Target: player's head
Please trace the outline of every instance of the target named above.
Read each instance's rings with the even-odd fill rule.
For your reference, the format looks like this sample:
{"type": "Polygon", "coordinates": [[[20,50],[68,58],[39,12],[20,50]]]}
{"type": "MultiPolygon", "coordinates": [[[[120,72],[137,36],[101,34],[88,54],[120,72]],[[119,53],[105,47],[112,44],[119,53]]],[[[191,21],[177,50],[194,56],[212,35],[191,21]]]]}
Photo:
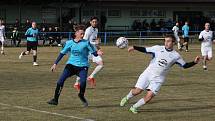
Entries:
{"type": "Polygon", "coordinates": [[[82,38],[83,40],[85,30],[85,26],[83,25],[79,25],[75,26],[74,30],[75,28],[75,39],[81,40],[82,38]]]}
{"type": "Polygon", "coordinates": [[[186,20],[185,25],[188,25],[188,21],[187,22],[186,20]]]}
{"type": "Polygon", "coordinates": [[[96,17],[91,17],[90,22],[91,26],[94,28],[96,28],[98,23],[98,18],[96,17]]]}
{"type": "Polygon", "coordinates": [[[179,24],[180,23],[176,22],[176,26],[179,26],[179,24]]]}
{"type": "Polygon", "coordinates": [[[167,35],[164,37],[165,41],[164,46],[165,44],[165,48],[169,49],[173,49],[173,48],[175,41],[175,36],[171,34],[169,35],[167,35]]]}
{"type": "Polygon", "coordinates": [[[36,28],[36,22],[32,22],[32,28],[36,28]]]}
{"type": "Polygon", "coordinates": [[[211,23],[207,22],[205,24],[205,30],[208,31],[210,30],[210,24],[211,23]]]}

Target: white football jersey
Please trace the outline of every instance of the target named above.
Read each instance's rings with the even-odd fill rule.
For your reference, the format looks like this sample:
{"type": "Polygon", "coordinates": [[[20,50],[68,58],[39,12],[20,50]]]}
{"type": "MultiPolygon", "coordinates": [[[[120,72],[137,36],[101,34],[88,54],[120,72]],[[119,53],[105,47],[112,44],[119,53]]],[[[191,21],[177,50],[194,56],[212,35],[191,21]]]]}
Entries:
{"type": "Polygon", "coordinates": [[[179,29],[179,27],[178,26],[174,26],[172,29],[172,30],[174,33],[174,35],[178,35],[179,29]]]}
{"type": "Polygon", "coordinates": [[[96,41],[98,33],[98,29],[96,28],[94,28],[91,26],[87,28],[85,32],[84,38],[85,40],[89,40],[91,44],[96,45],[96,41]]]}
{"type": "Polygon", "coordinates": [[[204,38],[203,39],[203,40],[201,44],[202,47],[212,47],[212,43],[213,39],[212,41],[213,37],[213,31],[208,31],[208,32],[204,30],[200,33],[199,38],[200,39],[204,38]]]}
{"type": "Polygon", "coordinates": [[[155,45],[157,46],[147,47],[146,49],[147,53],[151,53],[153,56],[153,58],[150,63],[146,70],[151,74],[149,75],[156,76],[165,76],[171,67],[175,64],[180,64],[178,65],[182,66],[186,63],[185,62],[182,58],[179,53],[174,50],[170,51],[169,52],[166,48],[165,50],[165,46],[161,46],[155,45]]]}
{"type": "Polygon", "coordinates": [[[2,25],[0,27],[0,37],[5,36],[5,27],[6,26],[2,25]]]}

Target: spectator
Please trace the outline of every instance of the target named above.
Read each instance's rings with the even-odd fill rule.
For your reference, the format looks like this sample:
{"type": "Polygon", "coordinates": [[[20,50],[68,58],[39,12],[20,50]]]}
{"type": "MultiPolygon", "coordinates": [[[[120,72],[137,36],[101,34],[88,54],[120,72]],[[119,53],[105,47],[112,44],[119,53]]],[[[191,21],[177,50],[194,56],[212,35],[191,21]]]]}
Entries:
{"type": "Polygon", "coordinates": [[[106,31],[105,30],[105,25],[107,21],[107,18],[104,14],[103,12],[100,17],[101,31],[102,32],[106,31]]]}
{"type": "Polygon", "coordinates": [[[27,19],[24,25],[24,28],[25,32],[28,28],[31,28],[31,23],[29,19],[27,19]]]}
{"type": "Polygon", "coordinates": [[[151,23],[150,24],[151,30],[154,31],[156,30],[156,24],[155,19],[152,19],[151,23]]]}
{"type": "Polygon", "coordinates": [[[14,26],[13,27],[18,29],[16,30],[19,30],[20,24],[19,20],[17,19],[16,18],[14,26]]]}
{"type": "Polygon", "coordinates": [[[56,26],[56,28],[55,26],[53,32],[55,32],[53,35],[54,38],[53,39],[51,42],[51,44],[52,46],[55,42],[56,41],[58,46],[61,47],[62,46],[61,43],[61,39],[62,39],[59,27],[56,26]]]}
{"type": "Polygon", "coordinates": [[[47,40],[47,33],[45,32],[47,32],[45,27],[44,26],[41,30],[40,39],[43,40],[43,46],[44,46],[47,40]]]}
{"type": "Polygon", "coordinates": [[[49,45],[52,46],[52,42],[54,41],[54,35],[52,27],[49,27],[47,35],[47,38],[49,42],[49,45]]]}
{"type": "Polygon", "coordinates": [[[11,38],[14,46],[19,47],[21,42],[21,40],[19,32],[17,28],[18,27],[14,27],[14,31],[13,29],[11,38]],[[18,41],[17,45],[16,42],[16,41],[18,41]]]}

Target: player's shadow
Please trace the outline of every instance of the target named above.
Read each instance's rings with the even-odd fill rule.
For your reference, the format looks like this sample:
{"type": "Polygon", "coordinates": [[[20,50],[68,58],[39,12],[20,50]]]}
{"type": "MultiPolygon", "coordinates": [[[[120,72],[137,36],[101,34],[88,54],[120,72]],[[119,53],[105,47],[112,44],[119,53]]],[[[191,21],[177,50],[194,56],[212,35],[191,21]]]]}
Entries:
{"type": "Polygon", "coordinates": [[[205,106],[201,106],[189,107],[178,107],[168,108],[164,108],[160,109],[162,108],[157,109],[159,108],[147,109],[141,109],[138,111],[143,112],[174,112],[189,111],[203,110],[206,109],[213,109],[214,111],[215,107],[215,106],[209,105],[205,106]]]}
{"type": "Polygon", "coordinates": [[[122,87],[119,86],[115,87],[107,87],[99,88],[97,89],[106,90],[119,89],[132,89],[134,87],[129,86],[125,87],[125,86],[122,87]]]}

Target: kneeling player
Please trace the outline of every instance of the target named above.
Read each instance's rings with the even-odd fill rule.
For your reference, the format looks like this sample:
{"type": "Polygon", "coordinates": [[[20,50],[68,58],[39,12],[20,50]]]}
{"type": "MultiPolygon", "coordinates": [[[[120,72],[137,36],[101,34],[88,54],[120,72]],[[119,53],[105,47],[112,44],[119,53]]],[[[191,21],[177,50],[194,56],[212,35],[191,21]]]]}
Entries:
{"type": "Polygon", "coordinates": [[[165,37],[165,46],[158,46],[158,45],[150,47],[140,47],[134,46],[129,48],[128,51],[130,52],[136,50],[137,50],[144,53],[151,54],[152,54],[153,58],[150,63],[148,67],[146,69],[139,77],[136,84],[134,89],[131,90],[128,94],[128,95],[123,98],[120,103],[120,106],[124,106],[128,101],[128,100],[144,91],[144,89],[148,93],[135,104],[130,108],[130,111],[134,113],[138,113],[137,109],[141,106],[149,102],[158,92],[162,84],[164,83],[166,75],[172,65],[177,64],[184,68],[188,68],[193,66],[199,62],[200,58],[200,57],[197,56],[194,61],[187,63],[183,60],[181,56],[174,50],[173,49],[175,38],[173,35],[168,35],[166,36],[165,37]]]}
{"type": "Polygon", "coordinates": [[[206,70],[207,70],[207,59],[208,61],[212,60],[212,42],[214,38],[213,37],[213,31],[210,31],[210,23],[205,23],[205,30],[202,31],[199,36],[199,41],[201,41],[201,51],[203,59],[203,69],[206,70]]]}
{"type": "Polygon", "coordinates": [[[75,36],[75,38],[76,39],[67,41],[64,48],[63,49],[60,53],[57,59],[54,64],[51,68],[52,71],[56,70],[56,67],[58,63],[63,57],[63,56],[69,52],[70,52],[70,55],[66,65],[62,74],[57,82],[57,85],[55,91],[54,98],[47,102],[49,104],[53,105],[57,105],[60,94],[64,85],[64,81],[69,77],[75,75],[80,77],[80,90],[78,95],[80,99],[83,103],[84,107],[88,106],[88,103],[84,96],[85,93],[87,76],[89,63],[88,61],[88,57],[89,53],[93,54],[95,56],[102,55],[102,52],[100,51],[96,51],[93,46],[92,46],[88,40],[83,39],[84,33],[84,26],[78,26],[74,29],[76,29],[75,36]]]}

